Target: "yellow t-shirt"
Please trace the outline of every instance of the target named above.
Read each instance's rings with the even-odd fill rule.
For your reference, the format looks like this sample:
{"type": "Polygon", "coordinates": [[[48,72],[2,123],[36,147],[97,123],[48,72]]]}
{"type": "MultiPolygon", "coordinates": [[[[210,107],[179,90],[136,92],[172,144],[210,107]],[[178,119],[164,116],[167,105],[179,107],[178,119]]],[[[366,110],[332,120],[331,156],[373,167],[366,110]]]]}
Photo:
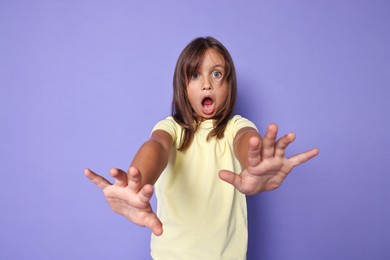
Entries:
{"type": "Polygon", "coordinates": [[[163,224],[163,234],[159,237],[152,235],[151,244],[151,254],[154,259],[159,260],[192,259],[197,260],[210,259],[214,260],[221,259],[246,259],[247,243],[247,212],[245,195],[236,190],[233,186],[221,180],[218,176],[218,172],[223,169],[229,170],[237,173],[241,173],[241,166],[234,154],[233,147],[233,141],[236,134],[243,127],[256,127],[252,122],[240,116],[235,116],[228,122],[223,139],[211,138],[208,142],[206,139],[208,134],[213,127],[213,120],[207,120],[201,123],[196,132],[193,141],[187,150],[183,152],[177,150],[181,142],[182,129],[171,116],[157,123],[153,130],[164,130],[172,136],[174,144],[168,165],[156,183],[157,214],[163,224]]]}

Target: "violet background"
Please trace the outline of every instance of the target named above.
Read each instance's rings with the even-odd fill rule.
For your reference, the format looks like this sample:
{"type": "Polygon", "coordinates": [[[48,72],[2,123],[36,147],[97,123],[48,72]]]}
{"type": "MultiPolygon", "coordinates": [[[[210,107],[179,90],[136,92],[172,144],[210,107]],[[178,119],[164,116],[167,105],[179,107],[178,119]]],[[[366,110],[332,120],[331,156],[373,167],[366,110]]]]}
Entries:
{"type": "Polygon", "coordinates": [[[154,124],[170,113],[172,75],[177,57],[186,44],[195,37],[210,35],[222,41],[232,54],[238,74],[239,98],[236,110],[256,123],[263,134],[268,123],[278,122],[281,135],[291,131],[297,132],[297,140],[289,149],[289,155],[315,147],[320,149],[320,156],[297,168],[279,190],[248,198],[250,238],[248,259],[390,259],[389,159],[390,39],[390,2],[377,0],[287,1],[283,0],[237,1],[101,1],[10,1],[0,0],[0,259],[149,259],[149,230],[133,225],[109,209],[101,192],[83,176],[83,169],[89,167],[109,178],[108,170],[112,167],[127,168],[138,147],[147,139],[154,124]]]}

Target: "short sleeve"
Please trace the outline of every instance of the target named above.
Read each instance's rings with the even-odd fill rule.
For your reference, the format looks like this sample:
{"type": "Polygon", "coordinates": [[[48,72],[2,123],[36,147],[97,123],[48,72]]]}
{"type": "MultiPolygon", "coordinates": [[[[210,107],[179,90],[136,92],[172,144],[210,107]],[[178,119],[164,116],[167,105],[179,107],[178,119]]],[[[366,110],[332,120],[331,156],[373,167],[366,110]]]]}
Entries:
{"type": "Polygon", "coordinates": [[[179,134],[181,127],[175,121],[171,115],[163,120],[159,121],[154,127],[152,131],[153,132],[157,130],[162,130],[170,134],[175,143],[176,143],[178,137],[180,137],[180,132],[179,134]]]}
{"type": "Polygon", "coordinates": [[[235,136],[240,129],[247,127],[251,127],[258,131],[258,130],[255,124],[249,120],[239,115],[235,115],[231,120],[231,127],[233,136],[235,136]]]}

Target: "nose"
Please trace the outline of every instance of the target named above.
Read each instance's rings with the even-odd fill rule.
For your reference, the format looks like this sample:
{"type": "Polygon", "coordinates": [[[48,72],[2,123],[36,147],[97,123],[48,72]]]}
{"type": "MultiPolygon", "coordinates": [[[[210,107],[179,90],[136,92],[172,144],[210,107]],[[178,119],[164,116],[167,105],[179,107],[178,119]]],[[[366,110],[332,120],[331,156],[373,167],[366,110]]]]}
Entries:
{"type": "Polygon", "coordinates": [[[210,79],[207,77],[206,76],[202,83],[202,90],[211,90],[213,89],[210,79]]]}

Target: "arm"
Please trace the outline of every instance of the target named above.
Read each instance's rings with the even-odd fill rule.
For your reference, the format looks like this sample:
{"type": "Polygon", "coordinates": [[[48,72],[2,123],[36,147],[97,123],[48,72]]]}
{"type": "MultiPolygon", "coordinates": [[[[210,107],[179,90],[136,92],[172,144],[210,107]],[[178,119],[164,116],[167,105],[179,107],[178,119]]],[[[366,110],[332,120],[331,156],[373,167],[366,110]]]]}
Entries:
{"type": "Polygon", "coordinates": [[[149,227],[155,235],[161,235],[163,231],[161,222],[152,210],[150,200],[153,194],[153,185],[161,174],[168,162],[172,144],[172,139],[170,135],[164,131],[160,130],[156,130],[152,134],[151,138],[141,146],[134,159],[127,173],[119,169],[111,169],[110,174],[116,181],[112,184],[101,176],[88,169],[84,170],[85,175],[102,190],[111,208],[117,213],[125,217],[137,225],[149,227]]]}
{"type": "Polygon", "coordinates": [[[267,128],[267,131],[263,141],[254,128],[244,128],[237,132],[234,142],[234,151],[237,158],[243,167],[243,171],[238,175],[232,172],[224,170],[219,173],[221,179],[231,184],[241,192],[247,195],[251,195],[266,191],[274,190],[279,187],[294,167],[303,163],[318,155],[318,149],[314,149],[286,158],[285,153],[286,147],[295,140],[295,134],[290,133],[277,140],[276,137],[278,129],[276,125],[272,124],[267,128]]]}
{"type": "Polygon", "coordinates": [[[250,127],[246,127],[239,130],[236,135],[233,144],[234,152],[236,157],[240,163],[242,168],[246,168],[247,167],[248,159],[249,141],[252,137],[257,138],[261,143],[262,141],[261,137],[259,134],[254,128],[250,127]]]}
{"type": "Polygon", "coordinates": [[[154,185],[160,175],[167,165],[172,146],[172,137],[166,132],[162,130],[157,130],[152,133],[151,138],[141,146],[134,158],[131,167],[135,167],[141,172],[142,176],[142,181],[141,185],[150,184],[154,185]]]}

